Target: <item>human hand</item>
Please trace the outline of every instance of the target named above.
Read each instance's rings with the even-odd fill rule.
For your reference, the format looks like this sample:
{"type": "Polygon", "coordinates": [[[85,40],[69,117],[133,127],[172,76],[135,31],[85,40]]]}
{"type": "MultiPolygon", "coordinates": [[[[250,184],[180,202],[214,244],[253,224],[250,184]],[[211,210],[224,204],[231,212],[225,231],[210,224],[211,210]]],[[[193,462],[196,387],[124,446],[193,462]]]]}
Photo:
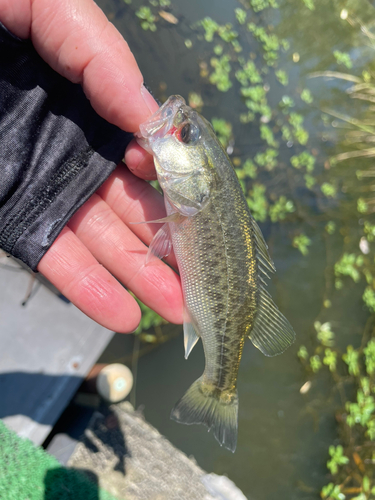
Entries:
{"type": "MultiPolygon", "coordinates": [[[[142,179],[155,178],[152,158],[133,141],[126,150],[125,160],[128,167],[137,177],[128,171],[124,165],[119,165],[110,177],[92,197],[78,210],[41,260],[37,268],[72,302],[95,321],[112,330],[120,332],[134,331],[140,321],[141,313],[135,300],[114,277],[135,293],[143,302],[171,322],[182,323],[182,296],[179,278],[165,263],[156,260],[146,267],[145,262],[147,247],[159,225],[132,225],[128,223],[160,218],[165,215],[162,196],[142,179]]],[[[55,2],[47,0],[0,0],[0,19],[9,30],[21,38],[31,38],[36,50],[53,69],[70,80],[81,84],[93,107],[103,118],[127,131],[134,132],[157,108],[157,104],[143,86],[143,78],[128,46],[122,37],[92,0],[62,0],[55,2]]]]}

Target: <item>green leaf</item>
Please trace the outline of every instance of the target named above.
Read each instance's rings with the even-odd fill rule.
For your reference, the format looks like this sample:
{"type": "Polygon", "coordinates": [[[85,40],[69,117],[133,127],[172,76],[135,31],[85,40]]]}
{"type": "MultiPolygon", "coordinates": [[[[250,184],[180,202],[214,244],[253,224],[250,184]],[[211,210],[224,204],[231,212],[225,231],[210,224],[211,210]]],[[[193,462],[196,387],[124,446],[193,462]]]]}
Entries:
{"type": "Polygon", "coordinates": [[[280,196],[278,200],[270,207],[269,212],[270,218],[272,222],[274,222],[285,219],[288,213],[291,213],[295,211],[294,203],[290,200],[289,200],[284,196],[280,196]]]}
{"type": "Polygon", "coordinates": [[[232,127],[231,123],[223,119],[214,117],[211,121],[213,128],[225,150],[228,146],[230,141],[233,137],[232,127]]]}
{"type": "Polygon", "coordinates": [[[310,358],[310,365],[313,372],[316,373],[321,369],[322,365],[321,359],[320,359],[319,355],[315,355],[311,357],[310,358]]]}
{"type": "Polygon", "coordinates": [[[307,103],[310,104],[313,102],[313,98],[311,93],[310,90],[306,89],[302,89],[304,90],[301,93],[301,100],[302,100],[307,103]]]}
{"type": "Polygon", "coordinates": [[[309,356],[308,352],[305,346],[303,345],[301,345],[297,353],[297,355],[300,359],[305,360],[307,360],[309,356]]]}
{"type": "Polygon", "coordinates": [[[245,24],[247,15],[246,11],[240,8],[236,8],[235,11],[236,18],[240,25],[241,23],[241,25],[245,24]]]}
{"type": "Polygon", "coordinates": [[[324,346],[330,347],[334,345],[334,340],[335,336],[331,329],[331,325],[328,321],[322,324],[318,321],[314,322],[314,327],[317,333],[317,337],[320,343],[324,346]]]}
{"type": "Polygon", "coordinates": [[[328,369],[332,372],[336,372],[337,360],[337,353],[326,347],[325,351],[325,355],[323,359],[323,364],[324,364],[330,368],[328,369]]]}
{"type": "Polygon", "coordinates": [[[372,375],[375,371],[375,339],[371,339],[367,344],[363,351],[365,356],[365,362],[366,370],[367,374],[372,375]]]}
{"type": "Polygon", "coordinates": [[[278,151],[274,149],[268,148],[267,148],[265,152],[261,153],[256,153],[258,154],[254,157],[254,161],[260,166],[264,167],[266,170],[271,171],[276,167],[277,163],[277,161],[278,151]]]}
{"type": "Polygon", "coordinates": [[[369,286],[367,286],[363,294],[362,298],[367,307],[373,312],[375,312],[375,292],[373,288],[369,286]]]}
{"type": "Polygon", "coordinates": [[[249,208],[252,213],[253,217],[258,221],[262,222],[266,220],[268,211],[268,202],[265,196],[266,187],[261,184],[254,184],[253,189],[249,193],[247,197],[247,201],[249,208]]]}
{"type": "Polygon", "coordinates": [[[353,346],[349,345],[348,347],[347,345],[347,353],[342,356],[343,361],[348,365],[348,370],[350,375],[358,376],[360,372],[359,363],[359,352],[354,349],[353,346]]]}
{"type": "Polygon", "coordinates": [[[351,69],[353,65],[349,54],[341,52],[342,51],[335,50],[333,53],[334,56],[338,64],[344,65],[346,68],[351,69]]]}
{"type": "Polygon", "coordinates": [[[342,257],[339,261],[335,263],[334,269],[336,277],[338,277],[341,275],[346,276],[350,276],[354,282],[358,282],[360,279],[360,273],[358,269],[360,266],[357,260],[357,255],[353,254],[344,253],[342,257]]]}
{"type": "Polygon", "coordinates": [[[302,254],[302,255],[306,256],[309,252],[308,248],[311,244],[311,239],[304,234],[302,233],[293,238],[293,242],[292,243],[293,247],[297,248],[302,254]]]}
{"type": "Polygon", "coordinates": [[[327,182],[326,182],[322,184],[321,189],[322,193],[327,197],[331,197],[333,198],[336,196],[337,192],[337,188],[333,185],[327,182]]]}
{"type": "Polygon", "coordinates": [[[349,458],[344,455],[344,451],[342,446],[340,444],[336,447],[332,445],[329,448],[329,453],[331,457],[331,458],[327,463],[327,468],[330,470],[331,474],[335,475],[338,471],[340,466],[343,465],[347,464],[349,462],[349,458]]]}
{"type": "Polygon", "coordinates": [[[278,80],[283,86],[287,86],[288,84],[288,77],[287,73],[283,70],[280,69],[275,71],[275,75],[278,80]]]}

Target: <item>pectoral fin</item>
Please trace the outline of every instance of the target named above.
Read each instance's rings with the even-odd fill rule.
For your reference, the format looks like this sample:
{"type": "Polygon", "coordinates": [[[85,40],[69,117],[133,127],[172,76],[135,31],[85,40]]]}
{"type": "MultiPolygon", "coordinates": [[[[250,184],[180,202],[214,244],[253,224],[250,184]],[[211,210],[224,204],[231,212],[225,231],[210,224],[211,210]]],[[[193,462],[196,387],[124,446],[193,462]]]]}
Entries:
{"type": "Polygon", "coordinates": [[[172,242],[168,225],[166,222],[158,231],[155,235],[149,247],[148,252],[146,258],[146,265],[151,261],[154,256],[160,259],[167,257],[171,253],[172,247],[172,242]]]}
{"type": "Polygon", "coordinates": [[[130,224],[135,225],[141,224],[158,223],[169,223],[171,222],[178,223],[182,222],[185,218],[184,216],[177,212],[174,213],[169,215],[163,218],[154,220],[137,222],[130,222],[130,224]]]}

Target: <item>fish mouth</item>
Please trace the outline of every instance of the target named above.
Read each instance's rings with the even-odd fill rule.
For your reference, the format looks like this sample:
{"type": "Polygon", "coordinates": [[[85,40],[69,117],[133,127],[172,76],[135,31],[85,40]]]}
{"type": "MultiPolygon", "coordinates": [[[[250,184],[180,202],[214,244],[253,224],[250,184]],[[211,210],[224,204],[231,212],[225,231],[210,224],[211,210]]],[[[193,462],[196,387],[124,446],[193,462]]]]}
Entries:
{"type": "Polygon", "coordinates": [[[139,133],[135,133],[137,140],[159,139],[175,132],[176,128],[173,123],[176,114],[182,106],[186,105],[185,100],[180,96],[174,95],[169,97],[165,103],[145,122],[141,124],[139,133]]]}

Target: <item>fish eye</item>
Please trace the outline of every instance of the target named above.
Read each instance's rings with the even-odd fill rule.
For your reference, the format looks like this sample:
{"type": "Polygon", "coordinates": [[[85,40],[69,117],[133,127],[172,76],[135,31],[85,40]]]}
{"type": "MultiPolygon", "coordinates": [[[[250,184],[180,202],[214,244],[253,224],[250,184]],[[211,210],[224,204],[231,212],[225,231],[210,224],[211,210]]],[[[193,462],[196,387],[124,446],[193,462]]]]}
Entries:
{"type": "Polygon", "coordinates": [[[182,142],[186,144],[188,144],[194,142],[199,139],[200,135],[200,132],[199,128],[194,125],[190,123],[185,123],[179,131],[178,135],[178,139],[182,142]]]}

